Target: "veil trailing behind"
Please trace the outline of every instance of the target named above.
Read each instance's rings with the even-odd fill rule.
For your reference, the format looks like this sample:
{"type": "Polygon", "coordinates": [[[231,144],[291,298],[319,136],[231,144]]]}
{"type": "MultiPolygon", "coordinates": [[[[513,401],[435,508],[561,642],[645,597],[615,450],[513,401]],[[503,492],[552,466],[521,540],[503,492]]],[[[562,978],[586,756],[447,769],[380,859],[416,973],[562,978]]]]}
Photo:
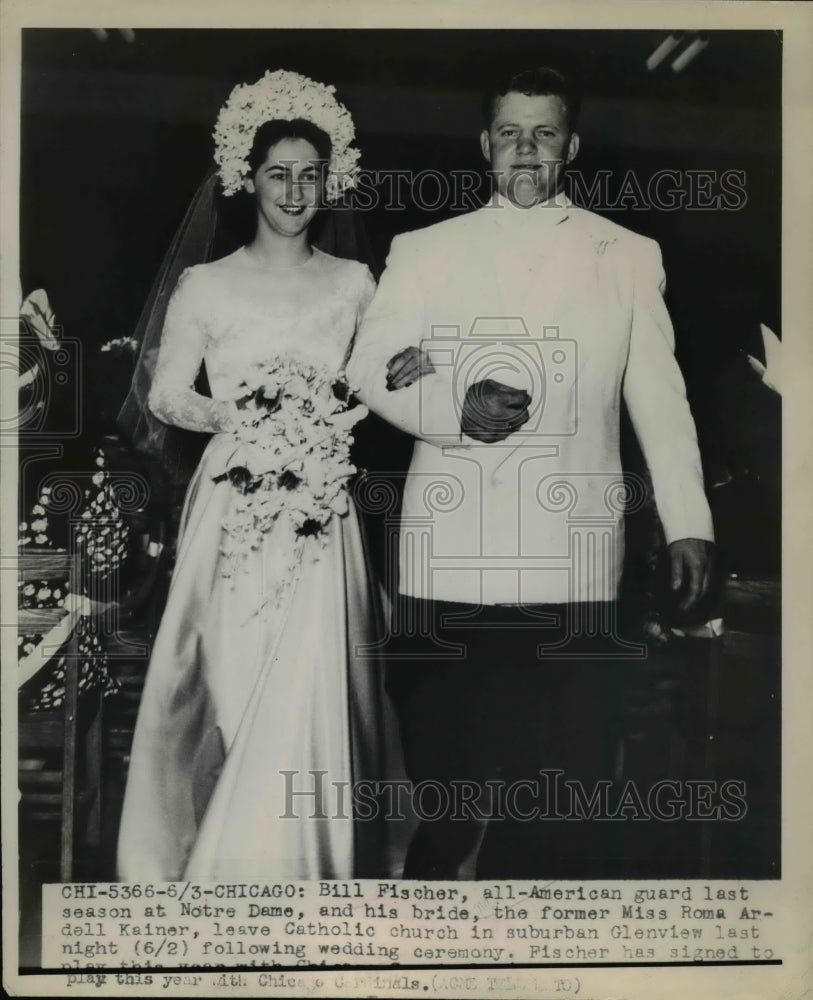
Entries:
{"type": "MultiPolygon", "coordinates": [[[[204,435],[166,424],[152,414],[147,402],[153,379],[168,302],[181,275],[186,268],[224,256],[237,248],[244,240],[240,240],[241,220],[229,217],[234,213],[231,206],[224,206],[218,190],[219,182],[217,167],[213,164],[202,181],[188,208],[158,271],[133,334],[140,348],[130,388],[117,418],[117,425],[128,443],[161,470],[171,487],[182,490],[187,485],[199,461],[206,442],[204,435]]],[[[340,204],[322,210],[313,245],[333,256],[365,262],[376,276],[381,270],[375,263],[368,238],[356,212],[346,204],[340,204]]],[[[205,387],[205,376],[202,372],[200,381],[205,387]]]]}

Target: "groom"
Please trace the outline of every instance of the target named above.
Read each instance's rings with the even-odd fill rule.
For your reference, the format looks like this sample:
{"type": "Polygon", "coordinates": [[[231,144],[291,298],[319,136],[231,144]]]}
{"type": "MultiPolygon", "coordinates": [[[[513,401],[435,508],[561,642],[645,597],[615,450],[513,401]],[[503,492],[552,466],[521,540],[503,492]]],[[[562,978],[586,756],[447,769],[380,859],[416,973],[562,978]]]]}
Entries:
{"type": "Polygon", "coordinates": [[[543,68],[517,74],[485,98],[481,144],[496,186],[491,202],[479,210],[394,239],[384,275],[357,338],[348,374],[368,407],[417,439],[403,498],[399,547],[399,581],[388,649],[388,689],[398,710],[408,774],[420,796],[421,823],[408,852],[404,877],[456,878],[462,862],[477,851],[477,877],[594,877],[626,873],[624,854],[608,842],[607,827],[574,814],[572,782],[588,797],[597,779],[617,775],[618,723],[614,706],[624,662],[646,654],[619,634],[616,602],[623,557],[623,504],[643,502],[642,483],[623,480],[619,455],[619,411],[622,395],[647,462],[669,550],[673,586],[685,610],[701,600],[710,579],[713,535],[694,427],[673,349],[673,331],[662,298],[664,279],[658,244],[573,205],[563,194],[564,171],[578,154],[577,97],[566,77],[543,68]]]}

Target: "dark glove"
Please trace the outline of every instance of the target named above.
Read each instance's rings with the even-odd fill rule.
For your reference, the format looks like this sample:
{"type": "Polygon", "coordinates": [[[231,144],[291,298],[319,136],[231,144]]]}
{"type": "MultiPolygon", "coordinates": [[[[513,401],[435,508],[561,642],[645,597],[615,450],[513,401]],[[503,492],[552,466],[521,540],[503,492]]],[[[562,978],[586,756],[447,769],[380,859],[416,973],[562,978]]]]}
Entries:
{"type": "Polygon", "coordinates": [[[525,390],[517,389],[491,379],[487,379],[471,385],[466,393],[461,416],[461,430],[465,435],[485,443],[494,443],[505,439],[528,421],[531,397],[525,390]]]}

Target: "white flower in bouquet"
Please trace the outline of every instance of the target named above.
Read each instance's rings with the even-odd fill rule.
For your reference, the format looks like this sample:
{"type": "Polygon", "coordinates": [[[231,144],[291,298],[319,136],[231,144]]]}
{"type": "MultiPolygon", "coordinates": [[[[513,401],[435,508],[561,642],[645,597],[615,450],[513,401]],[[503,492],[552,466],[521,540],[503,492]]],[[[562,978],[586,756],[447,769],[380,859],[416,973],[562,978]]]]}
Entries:
{"type": "Polygon", "coordinates": [[[312,399],[309,381],[303,374],[293,371],[284,386],[285,395],[292,398],[300,400],[312,399]]]}
{"type": "Polygon", "coordinates": [[[311,453],[305,459],[303,463],[303,468],[304,478],[312,495],[317,498],[323,496],[325,493],[328,480],[328,470],[325,462],[320,454],[311,453]]]}

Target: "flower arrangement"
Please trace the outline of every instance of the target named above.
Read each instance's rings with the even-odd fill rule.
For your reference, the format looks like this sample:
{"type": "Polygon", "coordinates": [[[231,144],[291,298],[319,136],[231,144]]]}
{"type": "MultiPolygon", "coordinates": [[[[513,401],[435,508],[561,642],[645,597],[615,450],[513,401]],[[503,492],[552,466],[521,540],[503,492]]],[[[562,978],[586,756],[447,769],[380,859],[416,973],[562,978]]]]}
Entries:
{"type": "MultiPolygon", "coordinates": [[[[82,590],[95,592],[101,583],[118,570],[126,554],[129,531],[117,507],[101,450],[97,450],[95,461],[98,470],[91,476],[91,485],[84,490],[83,505],[76,527],[75,540],[81,557],[82,590]]],[[[78,684],[80,692],[100,687],[105,695],[117,690],[117,684],[108,672],[108,660],[98,636],[91,630],[89,618],[82,615],[77,624],[79,661],[78,684]]],[[[19,606],[24,609],[66,609],[72,598],[69,579],[51,579],[19,583],[19,606]]],[[[28,547],[58,551],[52,539],[49,513],[52,489],[46,485],[40,491],[37,503],[31,508],[29,520],[20,523],[18,543],[21,549],[28,547]]],[[[63,703],[65,695],[66,658],[64,654],[56,659],[46,681],[30,698],[29,709],[46,710],[58,707],[63,703]]],[[[18,655],[21,661],[35,653],[45,636],[31,633],[18,636],[18,655]]]]}
{"type": "Polygon", "coordinates": [[[138,348],[138,343],[136,339],[131,336],[114,338],[106,342],[100,347],[100,351],[104,353],[121,353],[127,355],[136,355],[138,348]]]}
{"type": "Polygon", "coordinates": [[[224,575],[231,576],[248,554],[259,549],[270,529],[284,521],[292,533],[291,566],[281,567],[275,600],[278,604],[301,560],[305,539],[311,538],[324,544],[327,526],[333,516],[346,514],[348,504],[346,483],[356,471],[350,457],[353,425],[367,414],[366,406],[353,405],[350,386],[327,370],[291,357],[257,366],[240,385],[234,438],[238,446],[218,481],[228,479],[236,491],[235,501],[223,525],[224,575]]]}
{"type": "Polygon", "coordinates": [[[219,113],[213,134],[215,141],[215,155],[225,195],[231,195],[240,190],[249,171],[248,158],[256,131],[265,121],[306,119],[324,131],[331,138],[332,150],[328,171],[326,196],[328,201],[335,201],[356,183],[360,153],[352,144],[355,138],[355,129],[350,112],[334,98],[335,88],[315,81],[296,72],[279,70],[267,73],[253,84],[243,84],[235,87],[219,113]]]}
{"type": "Polygon", "coordinates": [[[127,554],[129,535],[129,530],[115,501],[109,475],[105,470],[104,453],[98,448],[95,459],[97,470],[91,477],[91,487],[84,491],[85,506],[81,513],[75,532],[76,543],[83,558],[83,564],[88,574],[93,574],[97,580],[107,577],[120,568],[127,554]]]}

